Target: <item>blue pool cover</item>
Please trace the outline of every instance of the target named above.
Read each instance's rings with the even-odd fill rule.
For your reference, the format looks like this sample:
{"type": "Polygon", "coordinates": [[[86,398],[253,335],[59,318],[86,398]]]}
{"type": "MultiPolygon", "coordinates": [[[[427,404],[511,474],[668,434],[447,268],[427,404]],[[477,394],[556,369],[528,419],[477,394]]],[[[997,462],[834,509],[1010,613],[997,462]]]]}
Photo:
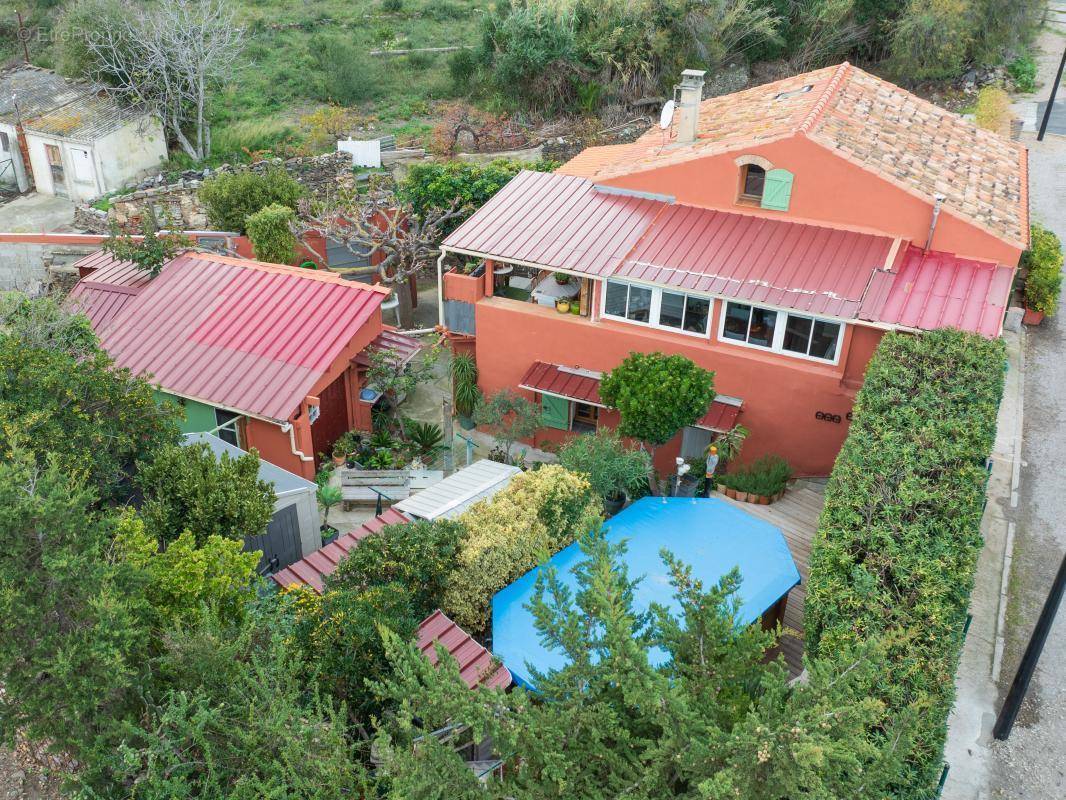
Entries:
{"type": "MultiPolygon", "coordinates": [[[[655,602],[677,611],[668,569],[660,557],[663,547],[692,568],[692,575],[708,588],[736,566],[743,578],[738,594],[741,602],[740,617],[743,624],[755,621],[801,580],[800,576],[780,529],[719,498],[673,498],[645,497],[606,522],[606,538],[613,543],[626,539],[625,563],[631,580],[644,576],[635,590],[634,607],[642,612],[655,602]]],[[[534,569],[497,593],[492,600],[493,651],[511,672],[517,684],[533,689],[528,664],[542,673],[565,666],[565,655],[542,646],[529,608],[537,575],[543,566],[534,569]]],[[[576,593],[577,583],[571,569],[585,558],[576,542],[553,556],[546,564],[556,568],[560,581],[576,593]]],[[[655,649],[650,655],[653,665],[667,661],[667,653],[655,649]]]]}

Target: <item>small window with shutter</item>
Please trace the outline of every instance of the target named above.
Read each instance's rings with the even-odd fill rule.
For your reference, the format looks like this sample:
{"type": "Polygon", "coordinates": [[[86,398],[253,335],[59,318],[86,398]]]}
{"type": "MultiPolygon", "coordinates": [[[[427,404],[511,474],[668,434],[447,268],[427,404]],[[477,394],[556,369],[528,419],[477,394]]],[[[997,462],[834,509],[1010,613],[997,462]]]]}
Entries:
{"type": "Polygon", "coordinates": [[[792,189],[793,177],[792,173],[783,169],[772,169],[765,174],[761,204],[761,208],[786,212],[789,208],[790,198],[792,189]]]}
{"type": "Polygon", "coordinates": [[[569,429],[570,417],[570,402],[563,398],[550,395],[541,394],[541,422],[543,426],[564,430],[569,429]]]}

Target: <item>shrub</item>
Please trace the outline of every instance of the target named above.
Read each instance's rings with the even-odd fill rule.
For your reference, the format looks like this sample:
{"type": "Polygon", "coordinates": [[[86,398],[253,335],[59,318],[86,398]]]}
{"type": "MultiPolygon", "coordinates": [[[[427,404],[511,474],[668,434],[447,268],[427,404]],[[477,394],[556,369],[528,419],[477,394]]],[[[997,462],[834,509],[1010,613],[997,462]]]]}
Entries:
{"type": "Polygon", "coordinates": [[[601,499],[613,498],[623,493],[634,499],[644,495],[648,487],[648,476],[652,468],[650,456],[646,451],[627,448],[617,433],[609,429],[601,429],[592,434],[583,434],[572,439],[559,450],[558,456],[560,465],[573,472],[584,475],[601,499]]]}
{"type": "Polygon", "coordinates": [[[510,485],[489,500],[476,503],[457,520],[468,530],[461,545],[449,586],[444,598],[444,610],[460,625],[471,631],[484,631],[487,621],[487,612],[492,595],[571,542],[594,525],[600,514],[600,503],[587,479],[558,465],[547,465],[537,470],[516,475],[510,485]]]}
{"type": "Polygon", "coordinates": [[[1037,86],[1036,82],[1037,66],[1031,55],[1025,54],[1015,59],[1007,65],[1007,69],[1016,90],[1023,93],[1031,93],[1036,91],[1037,86]]]}
{"type": "Polygon", "coordinates": [[[315,98],[327,102],[352,105],[374,98],[381,92],[382,76],[381,66],[369,56],[364,48],[349,40],[331,35],[317,35],[310,38],[309,53],[314,72],[319,77],[309,88],[315,98]]]}
{"type": "Polygon", "coordinates": [[[665,444],[683,427],[690,425],[703,415],[714,398],[713,373],[703,369],[686,357],[679,355],[665,355],[659,352],[647,353],[631,352],[627,358],[602,378],[600,392],[603,402],[619,411],[621,418],[619,433],[645,442],[654,448],[665,444]]]}
{"type": "Polygon", "coordinates": [[[517,441],[532,436],[540,425],[541,417],[540,407],[512,390],[502,390],[480,401],[474,411],[474,421],[477,425],[487,427],[502,449],[504,463],[511,463],[511,451],[517,441]]]}
{"type": "Polygon", "coordinates": [[[975,121],[978,126],[987,130],[1004,135],[1009,135],[1011,115],[1010,108],[1010,99],[1007,93],[1001,88],[993,86],[985,86],[979,91],[975,114],[975,121]]]}
{"type": "Polygon", "coordinates": [[[972,21],[970,3],[966,0],[910,0],[895,26],[891,47],[891,58],[894,70],[900,78],[908,81],[949,78],[959,74],[966,60],[972,38],[972,21]]]}
{"type": "Polygon", "coordinates": [[[292,208],[274,203],[248,216],[246,222],[247,235],[251,241],[256,259],[266,262],[284,264],[292,264],[296,259],[297,239],[291,228],[296,218],[295,212],[292,208]]]}
{"type": "Polygon", "coordinates": [[[440,519],[433,521],[420,520],[410,523],[386,526],[377,533],[362,540],[339,565],[337,570],[326,579],[327,591],[364,589],[377,585],[395,582],[409,588],[414,613],[421,619],[440,606],[465,532],[464,526],[457,521],[440,519]]]}
{"type": "Polygon", "coordinates": [[[453,395],[455,410],[460,416],[471,417],[482,396],[478,383],[478,370],[474,357],[467,353],[459,353],[454,355],[451,364],[451,370],[453,385],[453,395]]]}
{"type": "Polygon", "coordinates": [[[448,60],[448,70],[454,90],[458,93],[464,93],[469,90],[477,69],[477,58],[472,50],[464,48],[451,54],[448,60]]]}
{"type": "Polygon", "coordinates": [[[1063,254],[1061,242],[1056,234],[1039,224],[1034,224],[1031,228],[1031,238],[1030,249],[1023,254],[1022,265],[1028,269],[1025,289],[1026,307],[1052,316],[1056,312],[1062,279],[1063,254]]]}
{"type": "Polygon", "coordinates": [[[263,173],[247,170],[213,176],[204,181],[197,194],[205,207],[211,225],[220,230],[243,233],[246,229],[246,221],[249,216],[267,207],[275,204],[295,209],[297,202],[304,194],[303,187],[282,168],[271,168],[263,173]]]}
{"type": "Polygon", "coordinates": [[[805,614],[807,653],[812,658],[833,654],[864,640],[883,639],[887,649],[879,695],[897,720],[909,717],[914,741],[895,797],[931,797],[940,766],[969,597],[982,541],[980,530],[987,477],[984,463],[992,448],[1003,383],[1005,350],[1002,342],[948,329],[919,335],[886,334],[868,366],[864,385],[857,396],[851,427],[826,488],[826,502],[812,551],[805,614]]]}
{"type": "Polygon", "coordinates": [[[718,484],[738,491],[766,497],[771,497],[784,490],[792,476],[792,469],[784,459],[775,455],[764,455],[750,464],[718,477],[718,484]]]}
{"type": "Polygon", "coordinates": [[[403,0],[382,0],[382,10],[387,13],[397,13],[403,10],[403,0]]]}

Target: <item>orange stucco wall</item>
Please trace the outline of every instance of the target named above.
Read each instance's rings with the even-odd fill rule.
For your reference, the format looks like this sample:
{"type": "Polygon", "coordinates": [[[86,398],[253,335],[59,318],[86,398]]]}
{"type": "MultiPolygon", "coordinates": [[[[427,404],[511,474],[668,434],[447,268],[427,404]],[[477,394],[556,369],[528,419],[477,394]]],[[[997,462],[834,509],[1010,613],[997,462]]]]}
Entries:
{"type": "MultiPolygon", "coordinates": [[[[293,452],[293,445],[307,457],[314,458],[311,427],[308,421],[308,404],[305,400],[289,419],[293,427],[292,439],[279,425],[251,418],[246,419],[245,430],[246,446],[257,448],[262,458],[276,465],[309,479],[314,478],[315,466],[313,460],[305,460],[293,452]]],[[[346,374],[348,405],[347,425],[349,429],[370,430],[370,405],[358,401],[358,394],[363,382],[361,371],[350,361],[382,332],[383,325],[379,308],[362,327],[335,360],[328,371],[316,382],[310,396],[315,397],[342,374],[346,374]]]]}
{"type": "MultiPolygon", "coordinates": [[[[716,302],[711,339],[702,339],[615,321],[594,321],[572,315],[558,314],[552,309],[501,298],[487,298],[476,304],[476,354],[482,390],[488,393],[517,386],[526,370],[536,360],[599,371],[610,371],[632,351],[677,353],[714,372],[717,393],[741,398],[745,402],[738,421],[751,431],[740,460],[747,461],[771,452],[786,457],[799,475],[828,475],[849,427],[847,419],[866,364],[883,333],[877,329],[847,326],[838,365],[827,365],[717,341],[716,333],[721,304],[716,302]],[[840,424],[816,419],[816,412],[841,416],[840,424]]],[[[680,435],[657,452],[657,467],[670,472],[680,445],[680,435]]],[[[568,434],[552,429],[541,429],[531,443],[563,440],[568,434]]],[[[617,415],[605,411],[600,424],[616,425],[617,415]]]]}
{"type": "MultiPolygon", "coordinates": [[[[679,203],[802,222],[823,223],[870,232],[900,236],[920,246],[926,245],[933,204],[838,156],[801,135],[796,136],[741,151],[710,156],[680,164],[601,181],[607,185],[675,196],[679,203]],[[774,167],[788,170],[795,175],[789,209],[784,213],[736,203],[740,171],[734,160],[740,155],[756,155],[768,159],[774,167]]],[[[968,257],[1016,266],[1023,250],[959,218],[946,207],[940,212],[932,248],[968,257]]]]}

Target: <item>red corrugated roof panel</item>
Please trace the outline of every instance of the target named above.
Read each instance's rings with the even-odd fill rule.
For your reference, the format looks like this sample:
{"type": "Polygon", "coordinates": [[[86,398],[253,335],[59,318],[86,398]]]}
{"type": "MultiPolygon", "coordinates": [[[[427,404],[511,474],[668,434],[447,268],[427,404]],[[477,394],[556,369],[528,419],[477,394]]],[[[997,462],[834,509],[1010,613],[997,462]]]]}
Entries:
{"type": "Polygon", "coordinates": [[[488,651],[441,611],[437,610],[419,624],[416,644],[434,666],[439,662],[435,644],[440,643],[457,662],[461,677],[470,689],[480,686],[504,689],[512,683],[511,673],[498,661],[488,651]]]}
{"type": "Polygon", "coordinates": [[[556,174],[522,171],[469,219],[445,239],[444,245],[449,248],[595,275],[609,275],[665,205],[653,199],[599,192],[587,179],[556,174]]]}
{"type": "Polygon", "coordinates": [[[394,351],[398,354],[405,365],[422,349],[422,344],[416,339],[391,329],[384,329],[365,349],[355,356],[353,361],[362,366],[369,366],[369,352],[375,349],[385,349],[394,351]]]}
{"type": "Polygon", "coordinates": [[[301,585],[308,586],[321,595],[323,590],[325,577],[332,573],[347,554],[359,541],[389,525],[409,522],[411,518],[389,507],[380,515],[364,523],[354,530],[342,535],[336,540],[293,564],[274,573],[270,577],[282,588],[301,585]]]}
{"type": "Polygon", "coordinates": [[[603,406],[599,394],[600,377],[598,373],[543,362],[535,361],[519,382],[520,388],[559,396],[591,404],[603,406]]]}
{"type": "Polygon", "coordinates": [[[806,312],[848,319],[855,317],[872,272],[884,266],[893,242],[892,238],[785,221],[678,205],[668,206],[617,270],[616,276],[806,312]]]}
{"type": "Polygon", "coordinates": [[[713,431],[722,433],[727,432],[735,426],[737,418],[741,410],[741,406],[716,400],[713,401],[706,414],[697,422],[695,426],[706,428],[713,431]]]}
{"type": "Polygon", "coordinates": [[[882,291],[883,301],[878,308],[863,308],[872,320],[910,328],[928,330],[944,327],[952,327],[993,338],[1000,335],[1013,281],[1014,269],[1003,265],[961,258],[951,254],[933,251],[927,253],[914,245],[907,249],[900,269],[886,291],[882,291]]]}
{"type": "MultiPolygon", "coordinates": [[[[385,294],[365,284],[348,281],[333,273],[235,259],[211,254],[185,253],[172,260],[117,311],[94,325],[103,345],[119,365],[137,374],[145,373],[164,390],[268,419],[286,421],[364,324],[371,322],[385,294]]],[[[90,275],[86,292],[98,281],[104,269],[90,275]]]]}

